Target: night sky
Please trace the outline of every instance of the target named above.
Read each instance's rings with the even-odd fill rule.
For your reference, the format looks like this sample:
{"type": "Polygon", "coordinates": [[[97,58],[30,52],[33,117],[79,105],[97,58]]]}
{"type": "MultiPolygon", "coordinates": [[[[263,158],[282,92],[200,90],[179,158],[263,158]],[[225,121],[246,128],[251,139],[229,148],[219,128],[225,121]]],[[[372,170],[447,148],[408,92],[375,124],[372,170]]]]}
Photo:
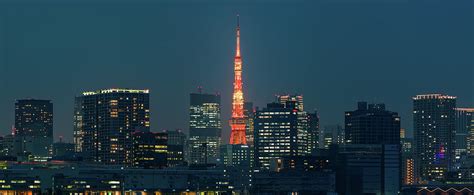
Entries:
{"type": "Polygon", "coordinates": [[[189,93],[196,91],[197,86],[203,86],[205,92],[213,93],[218,92],[222,95],[222,115],[225,141],[228,137],[233,73],[236,15],[240,13],[245,98],[261,107],[274,100],[274,95],[280,93],[300,93],[304,95],[306,110],[319,109],[322,125],[343,124],[344,111],[354,109],[358,100],[366,100],[374,103],[385,102],[388,109],[401,113],[403,128],[412,129],[412,96],[423,93],[445,93],[458,96],[458,106],[474,106],[474,0],[445,1],[441,0],[311,0],[305,1],[259,0],[227,1],[141,0],[59,0],[52,1],[2,0],[0,6],[0,134],[8,133],[13,123],[15,99],[28,98],[52,99],[54,106],[55,137],[62,135],[71,142],[74,97],[84,91],[115,87],[126,88],[146,88],[151,90],[152,131],[180,128],[187,131],[188,119],[189,93]]]}

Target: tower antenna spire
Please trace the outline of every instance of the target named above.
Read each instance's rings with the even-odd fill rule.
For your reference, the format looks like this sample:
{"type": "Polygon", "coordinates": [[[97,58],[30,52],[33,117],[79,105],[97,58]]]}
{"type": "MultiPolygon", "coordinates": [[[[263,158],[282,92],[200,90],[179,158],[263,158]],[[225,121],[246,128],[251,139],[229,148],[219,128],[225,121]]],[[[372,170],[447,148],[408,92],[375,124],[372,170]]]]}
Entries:
{"type": "Polygon", "coordinates": [[[239,28],[240,27],[240,23],[239,14],[237,14],[237,27],[239,28]]]}

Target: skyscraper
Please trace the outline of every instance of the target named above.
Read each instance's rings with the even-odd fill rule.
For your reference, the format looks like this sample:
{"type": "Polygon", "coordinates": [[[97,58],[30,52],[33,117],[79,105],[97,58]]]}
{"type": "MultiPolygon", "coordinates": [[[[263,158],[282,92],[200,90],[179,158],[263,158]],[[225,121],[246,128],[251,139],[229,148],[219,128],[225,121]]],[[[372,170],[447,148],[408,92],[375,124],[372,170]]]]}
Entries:
{"type": "Polygon", "coordinates": [[[456,97],[442,94],[424,94],[413,97],[414,140],[415,173],[420,182],[429,181],[441,181],[445,179],[448,171],[450,170],[454,159],[455,148],[455,144],[454,140],[455,136],[455,119],[456,97]]]}
{"type": "Polygon", "coordinates": [[[456,108],[456,133],[455,137],[456,147],[455,151],[456,157],[460,156],[462,154],[474,154],[473,150],[470,148],[474,149],[473,141],[474,129],[474,108],[456,108]]]}
{"type": "MultiPolygon", "coordinates": [[[[25,99],[23,100],[18,100],[15,104],[15,139],[20,139],[23,143],[18,151],[23,151],[24,155],[27,156],[31,155],[35,158],[44,158],[49,156],[49,152],[53,143],[53,105],[50,100],[25,99]]],[[[33,161],[37,159],[29,159],[33,161]]]]}
{"type": "Polygon", "coordinates": [[[219,156],[219,150],[221,143],[221,112],[220,95],[216,94],[206,94],[199,92],[201,93],[190,93],[190,102],[189,145],[189,156],[190,164],[212,164],[216,163],[219,156]]]}
{"type": "Polygon", "coordinates": [[[307,141],[299,139],[306,139],[302,130],[298,128],[302,126],[301,124],[299,112],[295,107],[285,107],[285,105],[277,103],[269,103],[266,108],[256,111],[254,126],[255,152],[255,163],[258,168],[268,169],[270,165],[270,160],[275,158],[289,156],[301,156],[307,154],[307,150],[303,150],[301,144],[307,141]]]}
{"type": "Polygon", "coordinates": [[[80,96],[75,98],[74,135],[74,139],[76,146],[76,150],[81,152],[85,159],[91,161],[103,164],[132,165],[132,133],[137,130],[145,131],[149,131],[150,125],[149,96],[149,90],[119,89],[105,89],[91,92],[85,92],[80,96]]]}
{"type": "Polygon", "coordinates": [[[349,111],[345,113],[345,134],[347,143],[354,144],[393,144],[400,145],[400,118],[396,112],[387,111],[384,104],[368,104],[365,102],[358,102],[358,109],[354,111],[349,111]]]}
{"type": "MultiPolygon", "coordinates": [[[[310,121],[310,117],[307,112],[303,110],[304,106],[303,101],[303,95],[277,95],[277,102],[278,102],[288,109],[293,109],[297,114],[297,129],[298,133],[297,134],[298,138],[297,139],[298,153],[300,154],[307,153],[311,153],[313,145],[309,142],[315,140],[310,140],[315,132],[309,132],[315,129],[310,129],[309,123],[310,121]]],[[[312,118],[313,126],[316,118],[312,118]]],[[[319,123],[319,119],[318,120],[319,123]]]]}
{"type": "Polygon", "coordinates": [[[236,33],[236,53],[234,59],[234,83],[232,105],[232,116],[230,122],[231,130],[231,134],[229,143],[233,145],[241,144],[246,145],[247,144],[246,137],[246,122],[244,112],[244,102],[242,78],[242,62],[240,50],[240,28],[239,19],[237,15],[237,20],[238,20],[237,24],[236,33]]]}

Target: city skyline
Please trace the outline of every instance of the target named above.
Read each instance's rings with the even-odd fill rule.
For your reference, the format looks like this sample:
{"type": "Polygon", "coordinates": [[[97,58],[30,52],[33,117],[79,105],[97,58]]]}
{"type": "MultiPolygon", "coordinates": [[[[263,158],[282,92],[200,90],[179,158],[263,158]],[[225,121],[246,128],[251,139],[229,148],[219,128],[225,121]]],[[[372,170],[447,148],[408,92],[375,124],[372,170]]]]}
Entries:
{"type": "MultiPolygon", "coordinates": [[[[14,116],[14,100],[29,98],[53,100],[55,117],[54,130],[56,140],[60,134],[68,141],[72,141],[74,97],[85,91],[114,87],[150,89],[151,129],[157,131],[180,128],[187,132],[188,96],[197,86],[203,86],[205,92],[213,93],[217,91],[222,95],[222,119],[224,123],[230,116],[232,73],[232,59],[234,47],[235,13],[240,13],[243,26],[242,51],[245,57],[244,84],[245,99],[260,107],[273,100],[275,94],[304,94],[307,111],[318,108],[322,125],[343,124],[344,111],[350,110],[355,102],[362,100],[375,103],[384,102],[388,109],[400,113],[403,128],[412,131],[411,114],[411,97],[418,94],[440,93],[458,96],[458,107],[473,107],[472,61],[469,56],[473,53],[471,28],[461,25],[471,21],[463,11],[449,16],[449,11],[465,4],[455,3],[445,7],[443,3],[412,3],[419,6],[427,4],[433,6],[423,11],[426,15],[409,22],[409,16],[415,16],[418,9],[411,10],[402,6],[387,8],[382,5],[371,8],[344,4],[332,9],[331,4],[301,2],[292,4],[296,7],[283,14],[284,5],[272,4],[267,16],[258,12],[265,8],[254,3],[241,4],[239,9],[223,7],[214,18],[210,15],[199,15],[210,9],[196,4],[196,9],[166,7],[177,12],[156,14],[161,4],[148,2],[151,7],[137,5],[131,9],[133,13],[144,11],[133,19],[141,20],[151,17],[159,21],[155,27],[147,22],[135,24],[124,18],[133,16],[123,12],[125,6],[115,5],[107,9],[93,3],[80,8],[65,4],[58,7],[44,5],[53,13],[65,16],[55,24],[47,24],[53,20],[44,16],[34,17],[41,5],[11,5],[3,7],[6,11],[1,16],[1,24],[8,28],[1,34],[1,89],[5,92],[0,98],[0,134],[4,135],[10,132],[14,116]],[[95,16],[96,22],[80,13],[80,9],[87,10],[101,9],[110,16],[95,16]],[[368,12],[351,19],[337,16],[347,11],[347,17],[362,10],[368,12]],[[378,14],[391,25],[384,25],[369,17],[378,14]],[[208,28],[215,37],[196,30],[188,31],[183,29],[201,29],[208,28]],[[86,34],[93,32],[86,28],[94,27],[103,30],[97,35],[86,34]],[[13,11],[30,10],[31,15],[15,15],[13,11]],[[294,68],[299,75],[288,75],[287,68],[294,68]],[[315,7],[322,12],[314,13],[304,6],[315,7]],[[408,16],[400,16],[396,11],[408,11],[408,16]],[[302,20],[308,16],[315,17],[314,21],[302,20]],[[451,23],[446,17],[464,22],[451,23]],[[405,46],[414,41],[413,49],[405,46]],[[449,41],[436,39],[449,36],[449,41]],[[189,60],[180,59],[186,55],[190,55],[189,60]],[[339,22],[340,26],[332,26],[332,22],[339,22]],[[40,31],[36,23],[43,24],[40,31]],[[73,26],[68,20],[77,21],[73,26]],[[82,35],[73,30],[82,30],[82,35]],[[18,36],[13,32],[24,32],[18,36]],[[193,74],[183,72],[184,68],[193,74]],[[14,77],[23,75],[26,79],[14,77]],[[129,26],[135,30],[125,30],[129,26]],[[426,74],[416,73],[425,70],[426,74]],[[178,52],[171,56],[169,52],[178,52]],[[452,68],[448,72],[444,67],[452,68]],[[93,40],[100,41],[93,45],[93,40]],[[333,35],[329,32],[340,32],[333,35]],[[437,49],[430,48],[435,44],[437,49]]],[[[230,128],[223,124],[223,139],[226,143],[230,128]]]]}
{"type": "Polygon", "coordinates": [[[119,194],[123,195],[148,194],[230,194],[247,195],[251,194],[404,195],[474,194],[474,29],[473,0],[451,2],[380,0],[230,0],[225,2],[213,0],[7,0],[0,2],[0,142],[0,194],[119,194]]]}

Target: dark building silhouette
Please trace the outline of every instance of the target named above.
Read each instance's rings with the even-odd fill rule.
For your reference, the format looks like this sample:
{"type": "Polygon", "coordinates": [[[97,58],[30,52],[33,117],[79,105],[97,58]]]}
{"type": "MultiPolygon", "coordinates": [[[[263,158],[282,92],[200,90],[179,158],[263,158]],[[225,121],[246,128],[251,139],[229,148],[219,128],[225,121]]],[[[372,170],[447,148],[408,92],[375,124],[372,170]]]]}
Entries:
{"type": "Polygon", "coordinates": [[[149,90],[119,89],[106,89],[92,92],[84,92],[82,96],[76,97],[74,117],[74,142],[76,146],[76,151],[80,153],[86,160],[104,164],[131,165],[132,161],[132,133],[136,130],[149,131],[150,125],[149,100],[149,90]]]}
{"type": "Polygon", "coordinates": [[[75,147],[73,143],[68,143],[60,141],[55,143],[54,143],[52,147],[52,151],[51,153],[54,160],[66,160],[73,159],[75,156],[75,147]]]}
{"type": "Polygon", "coordinates": [[[345,132],[346,142],[349,144],[400,144],[400,118],[396,112],[387,111],[384,104],[368,104],[365,102],[358,102],[358,109],[354,111],[349,111],[345,113],[345,132]]]}
{"type": "Polygon", "coordinates": [[[400,141],[400,118],[396,112],[386,110],[384,104],[368,104],[365,102],[359,102],[357,110],[345,112],[345,132],[346,144],[337,146],[333,144],[332,148],[337,148],[337,176],[337,189],[340,194],[398,194],[401,184],[401,164],[400,141]]]}
{"type": "Polygon", "coordinates": [[[313,153],[318,147],[319,149],[320,130],[320,128],[319,115],[317,111],[312,112],[314,113],[308,113],[308,149],[309,153],[313,153]]]}
{"type": "Polygon", "coordinates": [[[53,138],[53,105],[50,100],[25,99],[23,100],[18,100],[15,104],[15,135],[20,136],[48,137],[53,138]]]}
{"type": "Polygon", "coordinates": [[[189,158],[190,164],[216,164],[219,157],[219,150],[221,143],[221,114],[220,95],[216,94],[190,93],[190,104],[189,143],[189,158]]]}
{"type": "Polygon", "coordinates": [[[49,157],[49,151],[53,142],[53,105],[50,100],[25,99],[23,100],[18,100],[15,104],[15,139],[21,140],[22,144],[17,150],[22,152],[24,156],[34,161],[40,160],[41,162],[45,158],[49,157]]]}
{"type": "Polygon", "coordinates": [[[442,94],[426,94],[413,97],[414,143],[414,151],[415,163],[416,179],[422,182],[427,181],[445,181],[447,173],[452,167],[454,161],[455,147],[455,119],[456,97],[442,94]]]}
{"type": "Polygon", "coordinates": [[[399,193],[401,180],[400,171],[400,150],[398,145],[370,144],[348,144],[344,145],[333,145],[331,149],[333,154],[336,156],[336,187],[338,194],[346,194],[350,195],[355,194],[380,194],[395,195],[399,193]]]}
{"type": "Polygon", "coordinates": [[[166,132],[168,136],[167,143],[168,155],[167,159],[167,163],[169,167],[172,167],[185,164],[185,149],[187,141],[186,139],[186,135],[180,130],[169,130],[171,131],[166,131],[166,132]]]}
{"type": "Polygon", "coordinates": [[[135,131],[132,135],[133,144],[132,157],[132,163],[134,167],[147,168],[163,168],[167,166],[168,151],[167,148],[168,137],[167,133],[159,133],[143,131],[135,131]]]}

